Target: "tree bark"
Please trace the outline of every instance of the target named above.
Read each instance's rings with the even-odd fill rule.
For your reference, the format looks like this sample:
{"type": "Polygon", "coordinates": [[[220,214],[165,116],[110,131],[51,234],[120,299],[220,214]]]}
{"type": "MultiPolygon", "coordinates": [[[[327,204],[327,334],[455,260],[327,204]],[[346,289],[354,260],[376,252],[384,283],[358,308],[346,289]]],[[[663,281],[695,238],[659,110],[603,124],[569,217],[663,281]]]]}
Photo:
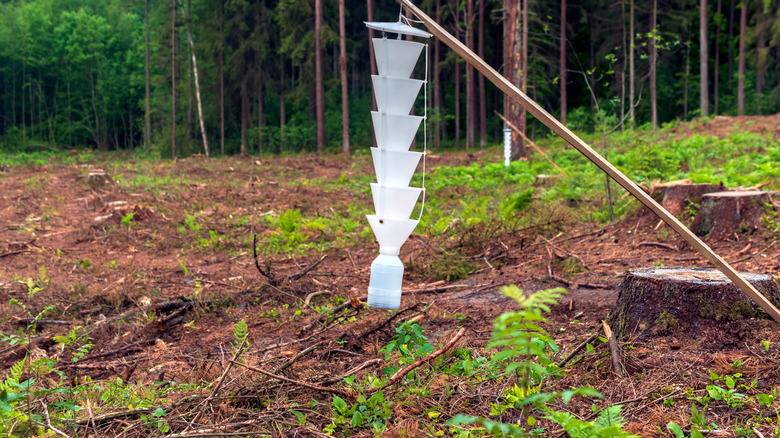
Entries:
{"type": "Polygon", "coordinates": [[[709,117],[709,100],[708,67],[708,58],[707,5],[707,0],[700,0],[700,112],[702,117],[709,117]]]}
{"type": "MultiPolygon", "coordinates": [[[[477,74],[478,87],[479,93],[479,145],[481,149],[487,147],[487,120],[486,97],[486,90],[485,79],[483,75],[477,74]]],[[[485,4],[487,0],[478,0],[478,55],[484,60],[485,30],[485,4]]]]}
{"type": "MultiPolygon", "coordinates": [[[[521,27],[522,19],[521,9],[522,5],[521,0],[504,0],[504,61],[505,75],[508,80],[522,89],[522,64],[521,60],[522,44],[522,31],[521,27]]],[[[524,132],[524,109],[521,113],[521,107],[515,102],[505,97],[505,113],[508,120],[524,132]]],[[[513,160],[525,156],[524,144],[522,136],[512,132],[512,151],[511,156],[513,160]]]]}
{"type": "MultiPolygon", "coordinates": [[[[759,307],[718,270],[704,268],[642,268],[629,271],[620,285],[617,303],[607,319],[617,339],[627,334],[642,339],[666,335],[689,338],[678,341],[698,340],[703,345],[715,345],[719,347],[731,343],[743,344],[739,334],[743,329],[756,324],[755,320],[741,324],[742,320],[749,320],[753,317],[766,317],[765,312],[759,307]]],[[[740,274],[774,304],[780,302],[780,291],[770,275],[750,273],[740,274]]]]}
{"type": "Polygon", "coordinates": [[[738,115],[744,115],[745,109],[745,78],[746,56],[746,39],[747,17],[747,0],[742,0],[740,23],[739,52],[739,56],[737,94],[738,115]]]}
{"type": "MultiPolygon", "coordinates": [[[[441,58],[441,45],[439,39],[435,37],[433,50],[434,54],[433,65],[433,104],[435,116],[433,126],[433,148],[439,150],[441,138],[443,112],[441,94],[442,96],[441,75],[441,70],[440,66],[441,58]]],[[[435,13],[436,21],[441,23],[441,0],[436,0],[435,13]]],[[[376,68],[374,63],[372,52],[372,75],[376,68]]]]}
{"type": "MultiPolygon", "coordinates": [[[[144,125],[144,147],[148,150],[151,146],[151,106],[150,77],[150,51],[149,16],[149,0],[144,0],[144,24],[145,44],[144,48],[145,64],[145,102],[144,125]]],[[[69,88],[69,81],[68,83],[68,90],[69,88]]]]}
{"type": "Polygon", "coordinates": [[[772,206],[769,193],[761,191],[727,191],[708,193],[702,196],[701,206],[691,227],[694,232],[701,236],[706,236],[708,241],[715,242],[725,238],[733,237],[736,233],[752,232],[759,228],[766,213],[774,213],[772,207],[765,207],[765,205],[772,206]]]}
{"type": "Polygon", "coordinates": [[[657,0],[653,0],[651,15],[651,29],[650,52],[649,60],[650,64],[650,74],[649,79],[651,115],[651,123],[653,128],[658,128],[657,101],[656,78],[657,49],[656,40],[658,34],[657,23],[657,0]]]}
{"type": "Polygon", "coordinates": [[[263,135],[262,131],[265,124],[264,113],[264,82],[262,76],[259,76],[258,80],[257,89],[257,112],[258,134],[258,154],[262,154],[264,147],[263,135]]]}
{"type": "Polygon", "coordinates": [[[565,124],[567,117],[567,77],[566,46],[567,42],[566,33],[566,0],[561,0],[560,38],[559,57],[559,68],[560,98],[560,112],[561,122],[565,124]]]}
{"type": "Polygon", "coordinates": [[[220,111],[220,150],[223,157],[225,153],[225,127],[224,104],[224,62],[223,58],[224,46],[224,0],[220,0],[219,16],[220,36],[218,52],[219,74],[219,89],[220,111]]]}
{"type": "MultiPolygon", "coordinates": [[[[529,0],[522,0],[522,13],[521,48],[520,67],[521,71],[520,82],[521,92],[528,94],[527,86],[528,82],[528,12],[529,0]]],[[[527,122],[526,118],[527,110],[522,106],[519,113],[519,127],[524,134],[527,134],[527,122]]],[[[524,138],[520,138],[517,143],[519,156],[524,158],[528,156],[528,152],[526,151],[524,138]]]]}
{"type": "Polygon", "coordinates": [[[172,0],[172,22],[171,53],[172,91],[172,159],[176,159],[176,92],[175,69],[175,0],[172,0]]]}
{"type": "MultiPolygon", "coordinates": [[[[460,149],[461,108],[460,109],[461,86],[460,67],[457,57],[454,61],[454,83],[455,91],[454,95],[455,113],[455,145],[456,149],[460,149]]],[[[460,40],[460,33],[456,25],[455,32],[455,37],[460,40]]],[[[458,21],[460,16],[460,15],[459,11],[456,16],[458,21]]]]}
{"type": "MultiPolygon", "coordinates": [[[[369,40],[372,44],[369,44],[370,60],[370,74],[374,75],[378,74],[373,44],[374,33],[373,29],[369,29],[369,40]]],[[[374,0],[367,0],[367,17],[369,22],[373,22],[374,18],[373,16],[374,10],[374,0]]],[[[377,107],[376,98],[372,92],[372,111],[376,111],[377,107]]],[[[375,135],[371,135],[372,145],[373,147],[377,147],[376,139],[375,135]]],[[[438,67],[435,60],[434,68],[438,67]]],[[[439,0],[437,0],[437,7],[439,7],[439,0]]],[[[437,83],[436,78],[433,83],[437,83]]],[[[434,138],[434,142],[436,146],[436,141],[434,138]]],[[[433,134],[436,135],[436,130],[433,134]]]]}
{"type": "Polygon", "coordinates": [[[633,125],[635,122],[635,86],[636,82],[635,73],[635,30],[634,26],[635,22],[635,5],[634,0],[631,0],[630,5],[630,14],[629,18],[630,22],[629,29],[629,119],[633,125]]]}
{"type": "Polygon", "coordinates": [[[206,131],[204,123],[200,90],[196,55],[192,35],[189,26],[189,15],[185,12],[183,4],[181,0],[179,0],[185,22],[185,28],[191,53],[191,57],[195,86],[195,92],[199,122],[203,145],[204,150],[206,157],[209,157],[209,150],[206,131]]]}
{"type": "MultiPolygon", "coordinates": [[[[719,85],[720,53],[719,38],[720,30],[720,23],[718,23],[715,28],[715,36],[714,40],[715,52],[714,58],[713,97],[713,114],[717,115],[719,112],[719,85]]],[[[720,17],[722,10],[722,0],[717,0],[717,16],[720,17]]]]}
{"type": "Polygon", "coordinates": [[[734,26],[735,18],[736,0],[731,0],[730,4],[728,26],[728,74],[727,81],[730,86],[729,88],[733,90],[732,88],[734,57],[734,47],[733,43],[734,35],[734,26]]]}
{"type": "MultiPolygon", "coordinates": [[[[466,148],[469,149],[475,147],[475,124],[474,117],[476,113],[475,104],[474,69],[471,65],[466,65],[466,134],[466,148]]],[[[467,0],[465,18],[464,22],[466,35],[466,44],[470,49],[474,50],[474,31],[473,27],[474,17],[474,9],[473,0],[467,0]]]]}
{"type": "Polygon", "coordinates": [[[240,87],[241,109],[241,136],[240,153],[242,156],[247,154],[247,135],[250,106],[248,91],[248,77],[246,74],[241,80],[240,87]]]}
{"type": "Polygon", "coordinates": [[[315,100],[316,112],[317,134],[317,151],[323,152],[325,148],[325,124],[323,70],[324,69],[322,55],[322,35],[323,9],[322,0],[315,0],[315,100]]]}
{"type": "Polygon", "coordinates": [[[348,92],[347,85],[348,87],[347,71],[345,17],[345,0],[339,0],[339,28],[340,50],[339,62],[340,66],[341,91],[342,97],[342,151],[345,155],[350,153],[349,123],[348,92]]]}

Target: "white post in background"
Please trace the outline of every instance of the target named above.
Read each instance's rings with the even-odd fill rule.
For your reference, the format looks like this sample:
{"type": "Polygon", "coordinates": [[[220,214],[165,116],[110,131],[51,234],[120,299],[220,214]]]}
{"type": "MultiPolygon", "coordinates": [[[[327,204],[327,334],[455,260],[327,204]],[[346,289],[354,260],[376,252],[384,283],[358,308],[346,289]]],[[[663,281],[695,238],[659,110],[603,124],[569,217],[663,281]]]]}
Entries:
{"type": "Polygon", "coordinates": [[[504,163],[505,167],[510,167],[511,150],[512,140],[511,142],[512,133],[511,129],[507,127],[503,128],[504,140],[504,163]]]}

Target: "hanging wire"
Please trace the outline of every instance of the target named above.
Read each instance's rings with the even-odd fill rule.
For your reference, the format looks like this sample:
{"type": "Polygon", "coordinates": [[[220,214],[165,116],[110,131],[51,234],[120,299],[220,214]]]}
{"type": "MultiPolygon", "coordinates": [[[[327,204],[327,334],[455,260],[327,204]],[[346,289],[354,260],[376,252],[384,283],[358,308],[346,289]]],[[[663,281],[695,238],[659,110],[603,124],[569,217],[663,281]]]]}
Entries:
{"type": "Polygon", "coordinates": [[[428,128],[428,90],[429,86],[428,81],[429,59],[429,53],[428,51],[429,45],[426,41],[425,48],[425,65],[424,88],[424,113],[423,120],[424,142],[424,148],[422,158],[423,158],[422,181],[422,200],[420,212],[418,219],[419,222],[422,217],[425,206],[426,196],[427,193],[425,184],[426,170],[427,145],[428,137],[427,126],[428,128]]]}

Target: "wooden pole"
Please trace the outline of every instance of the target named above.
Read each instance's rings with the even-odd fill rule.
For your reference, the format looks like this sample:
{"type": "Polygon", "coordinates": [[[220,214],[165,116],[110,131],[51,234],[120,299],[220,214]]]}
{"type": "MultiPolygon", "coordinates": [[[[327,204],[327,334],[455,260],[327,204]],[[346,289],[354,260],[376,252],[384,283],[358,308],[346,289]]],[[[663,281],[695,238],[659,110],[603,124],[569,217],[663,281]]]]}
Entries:
{"type": "Polygon", "coordinates": [[[630,193],[681,236],[695,249],[768,313],[775,321],[780,322],[780,311],[733,268],[655,200],[576,135],[511,83],[461,42],[455,38],[418,8],[409,0],[397,0],[427,26],[428,31],[438,38],[476,69],[508,96],[514,100],[554,132],[574,147],[630,193]]]}
{"type": "Polygon", "coordinates": [[[541,155],[564,176],[569,176],[560,167],[551,160],[547,154],[525,135],[517,126],[512,123],[502,115],[496,111],[493,112],[513,130],[519,135],[521,136],[541,155]]]}

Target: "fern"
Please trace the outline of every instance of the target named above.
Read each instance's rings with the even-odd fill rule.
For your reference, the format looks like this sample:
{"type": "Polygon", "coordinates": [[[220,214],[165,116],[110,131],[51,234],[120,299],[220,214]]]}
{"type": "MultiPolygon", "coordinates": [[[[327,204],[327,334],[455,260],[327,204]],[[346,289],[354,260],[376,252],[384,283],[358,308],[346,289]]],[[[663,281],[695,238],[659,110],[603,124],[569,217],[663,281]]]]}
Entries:
{"type": "Polygon", "coordinates": [[[233,331],[235,344],[236,349],[241,345],[248,334],[248,327],[245,321],[242,319],[237,322],[235,326],[233,331]]]}
{"type": "Polygon", "coordinates": [[[567,433],[571,438],[591,438],[596,437],[613,438],[638,438],[638,436],[623,430],[624,420],[621,413],[622,405],[618,405],[608,407],[601,411],[596,421],[592,422],[580,420],[576,418],[568,412],[559,412],[546,407],[546,418],[560,425],[567,433]]]}

